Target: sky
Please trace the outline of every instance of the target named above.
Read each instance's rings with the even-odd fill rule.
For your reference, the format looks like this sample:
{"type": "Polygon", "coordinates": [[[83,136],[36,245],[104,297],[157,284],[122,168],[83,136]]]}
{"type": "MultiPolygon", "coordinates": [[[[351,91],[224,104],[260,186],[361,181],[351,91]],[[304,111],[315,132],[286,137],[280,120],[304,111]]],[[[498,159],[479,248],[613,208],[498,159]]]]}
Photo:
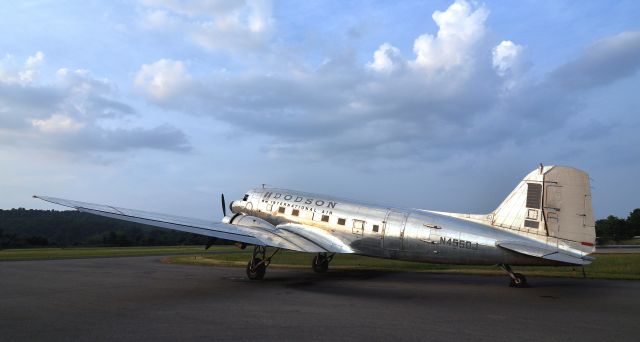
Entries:
{"type": "Polygon", "coordinates": [[[27,0],[0,3],[0,208],[63,209],[31,198],[35,194],[208,219],[220,219],[219,193],[230,199],[241,197],[246,190],[264,184],[394,206],[471,213],[486,213],[494,210],[523,177],[540,164],[573,166],[590,173],[595,217],[627,216],[640,202],[640,1],[507,1],[303,1],[213,0],[67,1],[27,0]]]}

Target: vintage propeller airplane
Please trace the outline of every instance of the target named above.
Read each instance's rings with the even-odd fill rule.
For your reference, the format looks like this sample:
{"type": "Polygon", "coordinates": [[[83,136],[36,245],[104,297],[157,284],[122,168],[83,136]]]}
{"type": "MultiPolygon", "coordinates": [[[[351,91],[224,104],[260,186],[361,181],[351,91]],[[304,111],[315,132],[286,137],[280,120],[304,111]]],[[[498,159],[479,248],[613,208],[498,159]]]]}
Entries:
{"type": "Polygon", "coordinates": [[[509,274],[512,287],[528,287],[525,275],[513,272],[510,265],[587,265],[594,259],[587,255],[594,252],[595,228],[592,211],[589,177],[585,172],[567,166],[541,166],[528,174],[496,209],[488,214],[463,214],[414,209],[402,209],[368,204],[321,195],[276,188],[263,187],[249,190],[241,200],[234,201],[229,205],[233,215],[227,216],[224,194],[222,198],[223,219],[221,223],[42,196],[33,197],[93,214],[164,228],[204,235],[210,237],[207,248],[218,239],[236,241],[241,248],[252,245],[253,253],[246,269],[249,279],[262,279],[274,255],[282,249],[316,254],[312,263],[313,270],[320,273],[326,272],[335,254],[349,253],[374,257],[434,263],[497,265],[509,274]],[[273,254],[268,254],[267,248],[274,248],[273,254]]]}

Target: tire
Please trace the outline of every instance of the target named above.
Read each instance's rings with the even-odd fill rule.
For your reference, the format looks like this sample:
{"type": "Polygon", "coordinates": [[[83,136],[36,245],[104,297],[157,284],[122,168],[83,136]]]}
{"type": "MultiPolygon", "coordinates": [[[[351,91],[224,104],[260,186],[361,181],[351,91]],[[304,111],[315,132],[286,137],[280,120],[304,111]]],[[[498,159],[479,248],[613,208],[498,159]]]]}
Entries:
{"type": "Polygon", "coordinates": [[[319,273],[326,273],[328,269],[329,263],[329,261],[324,256],[316,255],[313,260],[312,265],[314,272],[319,273]]]}
{"type": "Polygon", "coordinates": [[[253,260],[253,264],[259,264],[253,269],[251,268],[252,264],[252,261],[249,261],[249,262],[246,269],[247,277],[251,280],[261,280],[264,278],[266,271],[266,267],[264,263],[261,263],[262,260],[260,258],[256,258],[253,260]]]}
{"type": "Polygon", "coordinates": [[[518,273],[514,273],[515,279],[511,279],[510,287],[523,288],[529,287],[529,285],[527,282],[526,277],[522,274],[518,273]]]}

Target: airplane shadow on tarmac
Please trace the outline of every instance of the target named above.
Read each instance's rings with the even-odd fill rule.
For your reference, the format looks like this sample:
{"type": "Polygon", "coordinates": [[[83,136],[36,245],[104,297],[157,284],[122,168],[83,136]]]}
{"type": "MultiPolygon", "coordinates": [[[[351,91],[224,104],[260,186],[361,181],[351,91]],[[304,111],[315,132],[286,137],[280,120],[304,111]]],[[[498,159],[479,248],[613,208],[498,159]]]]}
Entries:
{"type": "Polygon", "coordinates": [[[252,281],[245,278],[235,277],[226,279],[245,284],[250,287],[265,288],[284,288],[292,290],[351,297],[362,297],[396,299],[408,299],[435,295],[442,296],[459,296],[464,293],[490,297],[495,294],[504,297],[537,297],[551,299],[586,296],[592,295],[607,286],[605,281],[587,279],[565,278],[535,278],[531,280],[531,288],[512,288],[508,286],[509,280],[507,276],[458,274],[423,272],[404,272],[377,270],[352,270],[336,269],[323,274],[317,274],[300,270],[291,270],[271,272],[261,281],[252,281]]]}

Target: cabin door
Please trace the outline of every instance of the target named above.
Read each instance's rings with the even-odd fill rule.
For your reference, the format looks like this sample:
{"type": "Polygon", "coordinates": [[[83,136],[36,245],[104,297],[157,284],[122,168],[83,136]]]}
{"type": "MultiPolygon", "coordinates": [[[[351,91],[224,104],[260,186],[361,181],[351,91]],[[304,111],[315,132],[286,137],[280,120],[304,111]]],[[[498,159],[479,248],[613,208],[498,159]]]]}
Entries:
{"type": "Polygon", "coordinates": [[[384,234],[383,243],[384,249],[391,250],[401,250],[404,236],[404,232],[407,218],[407,214],[405,213],[393,211],[389,211],[384,222],[384,234]]]}

